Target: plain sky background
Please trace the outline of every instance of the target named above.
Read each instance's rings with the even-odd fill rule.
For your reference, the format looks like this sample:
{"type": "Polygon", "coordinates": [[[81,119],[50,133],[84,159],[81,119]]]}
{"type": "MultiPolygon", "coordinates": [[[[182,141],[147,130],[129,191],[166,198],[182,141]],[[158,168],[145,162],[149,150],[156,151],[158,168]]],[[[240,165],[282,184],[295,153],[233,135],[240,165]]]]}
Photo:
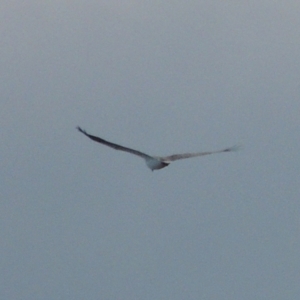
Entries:
{"type": "Polygon", "coordinates": [[[195,0],[186,1],[90,0],[78,1],[32,0],[26,1],[2,0],[0,6],[1,130],[0,247],[0,298],[8,300],[59,299],[63,300],[98,299],[110,300],[157,299],[251,300],[256,299],[289,300],[300,299],[300,137],[300,0],[209,1],[195,0]],[[243,151],[178,161],[159,171],[151,172],[140,158],[110,149],[89,140],[76,130],[77,125],[106,139],[155,155],[222,149],[237,144],[243,144],[243,151]]]}

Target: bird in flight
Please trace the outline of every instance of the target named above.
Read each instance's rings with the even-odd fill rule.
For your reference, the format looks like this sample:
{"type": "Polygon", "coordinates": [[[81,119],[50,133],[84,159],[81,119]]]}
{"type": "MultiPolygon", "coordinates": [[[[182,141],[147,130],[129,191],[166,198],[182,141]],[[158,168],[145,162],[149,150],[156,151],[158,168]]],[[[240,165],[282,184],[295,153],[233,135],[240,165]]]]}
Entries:
{"type": "Polygon", "coordinates": [[[176,154],[164,157],[154,156],[149,155],[140,151],[129,148],[107,141],[99,137],[89,134],[78,126],[77,129],[82,133],[94,141],[105,145],[114,149],[130,153],[138,156],[144,159],[147,165],[152,171],[161,169],[168,166],[171,162],[176,160],[195,157],[213,154],[226,152],[230,152],[238,150],[239,146],[235,146],[227,148],[220,150],[205,152],[192,153],[176,154]]]}

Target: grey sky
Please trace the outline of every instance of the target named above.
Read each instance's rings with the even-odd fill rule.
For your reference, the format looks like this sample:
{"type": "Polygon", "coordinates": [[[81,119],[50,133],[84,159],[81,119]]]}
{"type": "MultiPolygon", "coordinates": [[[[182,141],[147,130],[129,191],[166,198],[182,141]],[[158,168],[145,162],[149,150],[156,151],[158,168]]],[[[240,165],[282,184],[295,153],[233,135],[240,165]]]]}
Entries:
{"type": "Polygon", "coordinates": [[[298,299],[300,295],[300,188],[299,181],[300,117],[300,1],[294,1],[120,1],[30,1],[3,1],[0,7],[1,108],[0,112],[1,140],[0,239],[1,299],[150,299],[247,299],[298,299]],[[160,171],[151,172],[139,158],[93,143],[76,130],[77,125],[108,140],[155,155],[218,149],[242,143],[245,148],[240,152],[179,161],[160,171]]]}

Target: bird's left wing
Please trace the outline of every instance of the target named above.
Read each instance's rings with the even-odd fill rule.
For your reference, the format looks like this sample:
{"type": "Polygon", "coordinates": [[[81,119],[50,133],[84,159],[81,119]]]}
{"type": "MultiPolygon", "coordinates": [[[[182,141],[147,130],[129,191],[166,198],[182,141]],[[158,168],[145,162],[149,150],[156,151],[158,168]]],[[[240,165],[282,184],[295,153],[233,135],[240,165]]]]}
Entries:
{"type": "Polygon", "coordinates": [[[82,133],[91,139],[102,144],[103,144],[116,150],[124,151],[141,157],[145,159],[147,158],[148,159],[153,157],[142,152],[129,148],[107,141],[99,137],[88,134],[85,130],[81,129],[78,125],[77,129],[82,133]]]}

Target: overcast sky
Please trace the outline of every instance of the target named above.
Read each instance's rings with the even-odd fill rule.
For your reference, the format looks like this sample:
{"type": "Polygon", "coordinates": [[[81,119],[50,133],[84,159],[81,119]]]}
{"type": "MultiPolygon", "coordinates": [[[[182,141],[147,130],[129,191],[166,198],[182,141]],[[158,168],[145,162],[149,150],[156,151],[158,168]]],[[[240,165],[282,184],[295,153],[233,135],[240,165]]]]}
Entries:
{"type": "Polygon", "coordinates": [[[300,156],[300,0],[209,1],[195,0],[140,1],[135,0],[9,1],[0,3],[1,137],[0,239],[1,299],[27,300],[136,299],[158,299],[251,300],[256,299],[289,300],[300,299],[300,156]],[[242,151],[177,161],[162,170],[151,172],[140,158],[113,150],[91,141],[76,130],[77,125],[98,136],[154,155],[169,155],[175,153],[214,150],[238,144],[244,145],[242,151]]]}

